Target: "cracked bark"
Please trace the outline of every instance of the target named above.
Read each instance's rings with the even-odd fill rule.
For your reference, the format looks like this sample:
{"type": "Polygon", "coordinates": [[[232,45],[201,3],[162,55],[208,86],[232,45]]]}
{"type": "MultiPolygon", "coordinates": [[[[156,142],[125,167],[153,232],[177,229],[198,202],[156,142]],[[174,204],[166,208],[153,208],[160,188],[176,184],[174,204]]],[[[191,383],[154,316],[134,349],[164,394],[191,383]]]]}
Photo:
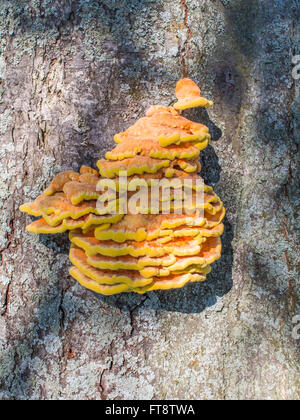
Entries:
{"type": "Polygon", "coordinates": [[[183,73],[184,77],[188,77],[188,69],[187,65],[186,60],[189,54],[189,42],[192,36],[191,28],[190,27],[188,23],[189,16],[189,12],[186,0],[181,0],[181,6],[184,13],[184,25],[187,31],[187,36],[182,48],[181,57],[181,62],[183,70],[183,73]]]}
{"type": "Polygon", "coordinates": [[[291,59],[299,45],[298,11],[292,2],[282,0],[243,2],[236,0],[118,1],[118,8],[112,0],[79,2],[67,0],[16,1],[1,1],[0,10],[0,254],[0,399],[108,399],[195,398],[286,399],[299,398],[298,371],[299,343],[292,338],[292,317],[299,312],[299,190],[297,184],[299,173],[299,82],[291,77],[291,59]],[[227,210],[222,259],[215,264],[207,283],[169,292],[152,292],[146,296],[123,295],[110,298],[98,297],[75,284],[68,274],[68,235],[35,237],[24,230],[30,218],[17,211],[19,204],[36,198],[57,171],[79,168],[81,164],[92,165],[113,147],[113,135],[126,128],[153,103],[172,104],[175,83],[184,73],[198,82],[205,96],[213,99],[216,105],[208,111],[190,111],[187,115],[210,126],[214,142],[202,153],[203,176],[221,197],[227,210]]]}

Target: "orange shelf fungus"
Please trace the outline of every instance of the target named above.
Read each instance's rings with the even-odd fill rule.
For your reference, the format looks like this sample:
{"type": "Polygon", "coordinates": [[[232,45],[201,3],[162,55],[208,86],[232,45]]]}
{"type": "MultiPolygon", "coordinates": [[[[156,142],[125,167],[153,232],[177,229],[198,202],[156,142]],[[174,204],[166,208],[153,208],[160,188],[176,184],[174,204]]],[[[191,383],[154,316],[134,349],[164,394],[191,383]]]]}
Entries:
{"type": "Polygon", "coordinates": [[[198,173],[200,169],[199,156],[210,140],[209,130],[205,125],[191,121],[181,115],[180,111],[188,108],[212,106],[212,102],[202,97],[199,87],[191,80],[184,78],[177,83],[175,94],[178,100],[173,106],[154,105],[147,110],[146,115],[124,131],[113,136],[117,145],[96,163],[98,170],[83,165],[78,172],[70,170],[56,175],[45,191],[32,202],[21,205],[20,210],[38,218],[27,226],[27,231],[38,234],[53,234],[68,231],[71,244],[69,257],[72,264],[69,274],[83,286],[100,294],[109,295],[125,292],[145,293],[149,291],[179,288],[190,282],[203,282],[211,269],[211,264],[221,257],[221,237],[224,227],[222,221],[225,215],[223,203],[210,186],[205,185],[198,173]]]}
{"type": "Polygon", "coordinates": [[[175,91],[175,95],[178,100],[174,105],[175,110],[182,110],[190,108],[201,107],[211,107],[214,103],[201,96],[201,92],[198,86],[191,79],[185,78],[177,82],[175,91]]]}

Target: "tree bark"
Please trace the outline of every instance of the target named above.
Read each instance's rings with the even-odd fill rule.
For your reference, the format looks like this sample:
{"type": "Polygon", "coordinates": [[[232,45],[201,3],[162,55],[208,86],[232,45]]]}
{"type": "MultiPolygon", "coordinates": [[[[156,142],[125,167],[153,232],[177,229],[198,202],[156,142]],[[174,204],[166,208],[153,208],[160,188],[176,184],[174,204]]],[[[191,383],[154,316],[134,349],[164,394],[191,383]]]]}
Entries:
{"type": "Polygon", "coordinates": [[[0,7],[0,226],[0,399],[258,399],[299,399],[299,342],[293,333],[293,317],[299,313],[299,188],[299,81],[292,78],[292,56],[299,53],[299,3],[291,0],[258,0],[247,2],[240,0],[77,0],[2,0],[0,7]],[[209,111],[192,111],[185,114],[209,125],[214,141],[201,155],[203,176],[222,199],[227,210],[222,259],[215,264],[207,282],[173,291],[148,293],[144,296],[126,294],[108,298],[96,296],[69,278],[68,235],[35,236],[24,231],[31,218],[19,212],[18,205],[36,197],[59,170],[77,169],[83,164],[95,166],[95,162],[113,147],[113,134],[126,128],[152,104],[171,104],[176,81],[186,75],[200,84],[204,95],[216,103],[209,111]]]}

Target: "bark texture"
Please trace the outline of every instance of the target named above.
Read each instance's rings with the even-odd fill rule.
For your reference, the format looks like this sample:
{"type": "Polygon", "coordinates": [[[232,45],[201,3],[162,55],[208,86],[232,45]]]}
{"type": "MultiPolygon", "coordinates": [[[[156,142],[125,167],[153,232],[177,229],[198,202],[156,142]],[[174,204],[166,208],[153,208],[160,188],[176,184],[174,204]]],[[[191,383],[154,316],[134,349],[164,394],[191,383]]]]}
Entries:
{"type": "Polygon", "coordinates": [[[144,399],[231,399],[299,399],[299,341],[292,337],[293,317],[299,313],[300,240],[299,235],[299,141],[300,81],[292,78],[292,56],[299,53],[299,1],[283,0],[25,0],[1,0],[0,5],[0,251],[0,399],[144,399]],[[214,100],[215,106],[207,112],[198,110],[185,114],[209,125],[214,141],[202,154],[202,174],[224,201],[227,212],[222,259],[215,263],[208,282],[174,291],[100,298],[76,284],[68,275],[68,243],[66,235],[36,237],[24,230],[30,218],[17,211],[20,204],[35,198],[58,170],[79,169],[81,164],[92,165],[113,146],[113,134],[126,128],[153,103],[171,104],[176,80],[186,74],[199,83],[205,96],[214,100]]]}

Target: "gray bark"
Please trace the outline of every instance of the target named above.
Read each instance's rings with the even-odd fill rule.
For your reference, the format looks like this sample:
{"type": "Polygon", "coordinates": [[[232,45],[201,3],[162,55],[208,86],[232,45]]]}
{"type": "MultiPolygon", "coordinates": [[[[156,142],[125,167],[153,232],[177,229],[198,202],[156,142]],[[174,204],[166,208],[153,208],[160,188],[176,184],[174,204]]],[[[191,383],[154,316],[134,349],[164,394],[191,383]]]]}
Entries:
{"type": "Polygon", "coordinates": [[[256,1],[228,0],[83,0],[79,1],[63,0],[2,0],[0,6],[0,225],[1,272],[0,277],[0,399],[162,399],[259,399],[299,399],[299,342],[292,335],[294,315],[299,314],[299,178],[299,81],[292,79],[292,56],[299,53],[299,2],[290,0],[256,1]],[[207,283],[167,292],[151,292],[144,296],[127,294],[101,299],[75,283],[68,275],[68,236],[35,236],[24,231],[30,219],[18,211],[19,205],[36,197],[58,171],[79,168],[81,164],[92,165],[113,146],[113,134],[126,128],[152,104],[168,104],[173,102],[175,82],[185,74],[199,83],[205,96],[214,100],[215,106],[208,111],[195,111],[185,114],[210,126],[214,141],[202,154],[203,175],[222,199],[227,210],[222,259],[215,264],[207,283]]]}

